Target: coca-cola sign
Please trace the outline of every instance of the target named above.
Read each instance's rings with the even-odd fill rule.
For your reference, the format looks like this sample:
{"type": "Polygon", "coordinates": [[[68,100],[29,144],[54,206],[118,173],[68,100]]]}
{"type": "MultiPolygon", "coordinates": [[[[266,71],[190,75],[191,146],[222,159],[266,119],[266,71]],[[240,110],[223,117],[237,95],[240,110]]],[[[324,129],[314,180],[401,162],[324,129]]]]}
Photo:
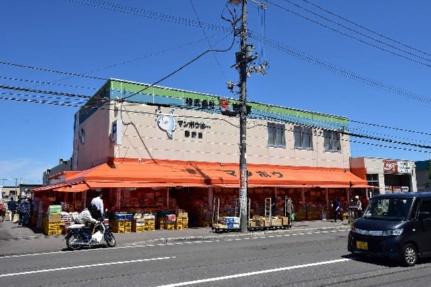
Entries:
{"type": "Polygon", "coordinates": [[[390,174],[394,174],[398,173],[398,166],[397,161],[393,160],[385,160],[383,161],[384,165],[384,173],[390,174]]]}

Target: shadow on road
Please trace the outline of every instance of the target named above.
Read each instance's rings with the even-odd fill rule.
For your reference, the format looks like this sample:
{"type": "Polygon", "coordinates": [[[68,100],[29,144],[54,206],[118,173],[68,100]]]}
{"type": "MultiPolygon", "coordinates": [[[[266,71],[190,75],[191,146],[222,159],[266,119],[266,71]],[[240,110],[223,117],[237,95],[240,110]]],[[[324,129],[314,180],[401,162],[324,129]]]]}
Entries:
{"type": "MultiPolygon", "coordinates": [[[[400,263],[395,260],[392,260],[385,258],[367,256],[363,256],[351,254],[346,254],[348,255],[343,255],[342,258],[346,258],[355,261],[371,264],[387,267],[398,267],[402,266],[400,263]]],[[[431,258],[425,258],[423,259],[419,259],[417,265],[431,263],[431,258]]]]}

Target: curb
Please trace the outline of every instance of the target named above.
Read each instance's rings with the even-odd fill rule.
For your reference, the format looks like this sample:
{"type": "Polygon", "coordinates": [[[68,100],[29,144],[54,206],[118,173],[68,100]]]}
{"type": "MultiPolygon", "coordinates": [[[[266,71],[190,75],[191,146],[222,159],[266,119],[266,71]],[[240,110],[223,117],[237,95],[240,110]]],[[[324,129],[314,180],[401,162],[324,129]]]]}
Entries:
{"type": "Polygon", "coordinates": [[[210,235],[194,236],[172,237],[162,237],[158,238],[139,241],[127,244],[129,246],[145,244],[160,243],[168,244],[170,243],[185,242],[202,241],[209,240],[213,241],[216,240],[220,241],[224,241],[235,238],[239,238],[250,237],[255,238],[264,237],[268,235],[280,235],[292,233],[305,233],[310,232],[331,230],[344,231],[348,230],[347,226],[339,226],[337,227],[324,227],[309,229],[299,229],[276,230],[258,231],[253,231],[245,233],[239,233],[231,232],[223,233],[216,235],[210,235]]]}

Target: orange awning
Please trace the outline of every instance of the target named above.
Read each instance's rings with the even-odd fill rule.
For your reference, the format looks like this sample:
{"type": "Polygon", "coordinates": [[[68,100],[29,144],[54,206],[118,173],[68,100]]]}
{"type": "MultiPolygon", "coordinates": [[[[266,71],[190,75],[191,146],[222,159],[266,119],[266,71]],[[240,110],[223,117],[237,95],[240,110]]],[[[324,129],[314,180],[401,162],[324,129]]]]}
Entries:
{"type": "Polygon", "coordinates": [[[91,188],[85,183],[77,183],[79,184],[74,184],[62,186],[63,187],[54,188],[53,191],[62,192],[81,192],[89,190],[91,188]]]}
{"type": "MultiPolygon", "coordinates": [[[[234,188],[239,188],[239,165],[235,163],[219,163],[155,160],[115,159],[110,163],[106,163],[78,173],[69,173],[67,178],[63,184],[48,186],[36,189],[34,191],[51,190],[56,190],[64,192],[77,192],[87,190],[91,188],[132,188],[155,187],[203,187],[214,186],[234,188]]],[[[355,175],[346,169],[336,168],[302,167],[271,165],[248,164],[248,179],[249,187],[271,187],[304,188],[318,187],[323,188],[369,188],[367,181],[355,175]]]]}

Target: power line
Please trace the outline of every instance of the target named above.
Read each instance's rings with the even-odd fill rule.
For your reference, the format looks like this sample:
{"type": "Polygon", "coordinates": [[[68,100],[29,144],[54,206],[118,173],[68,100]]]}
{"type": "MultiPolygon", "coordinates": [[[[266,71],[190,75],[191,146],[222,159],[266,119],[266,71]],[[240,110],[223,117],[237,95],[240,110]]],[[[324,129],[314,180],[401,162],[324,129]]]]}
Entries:
{"type": "MultiPolygon", "coordinates": [[[[193,0],[190,0],[190,4],[201,29],[203,34],[207,40],[208,45],[210,49],[212,49],[214,48],[206,32],[201,23],[201,21],[198,13],[195,7],[193,0]]],[[[216,54],[213,54],[214,59],[223,77],[226,78],[226,76],[224,70],[221,65],[219,60],[216,54]]]]}
{"type": "Polygon", "coordinates": [[[0,89],[5,89],[19,91],[23,91],[27,92],[43,94],[56,95],[69,97],[73,97],[80,98],[88,99],[91,97],[90,96],[78,94],[69,93],[65,92],[61,92],[44,90],[40,90],[28,88],[12,86],[4,85],[0,84],[0,89]]]}
{"type": "MultiPolygon", "coordinates": [[[[349,70],[328,62],[322,59],[312,56],[308,55],[304,52],[290,47],[283,43],[275,40],[269,39],[264,39],[265,43],[269,46],[284,53],[299,59],[306,62],[322,67],[331,72],[335,74],[340,75],[348,79],[354,80],[373,88],[376,88],[384,90],[393,94],[414,100],[424,103],[429,104],[431,103],[431,98],[423,96],[407,90],[389,85],[379,81],[349,70]]],[[[251,38],[260,39],[261,37],[255,34],[251,34],[251,38]]]]}
{"type": "Polygon", "coordinates": [[[367,122],[354,120],[350,120],[350,122],[356,123],[369,126],[377,127],[399,131],[411,133],[414,133],[424,135],[431,136],[431,133],[420,131],[409,129],[407,129],[396,127],[385,125],[367,122]]]}
{"type": "Polygon", "coordinates": [[[23,82],[36,84],[43,85],[51,85],[67,87],[74,88],[83,89],[87,89],[94,90],[97,88],[92,87],[76,85],[74,85],[59,83],[51,81],[45,81],[26,79],[21,78],[6,76],[0,76],[0,79],[23,82]]]}
{"type": "Polygon", "coordinates": [[[39,71],[54,73],[71,76],[76,77],[91,79],[96,80],[101,80],[105,81],[109,79],[95,76],[91,76],[78,73],[61,71],[59,70],[42,67],[35,66],[31,65],[27,65],[14,63],[2,60],[0,60],[0,64],[3,65],[11,66],[20,68],[24,68],[39,71]]]}
{"type": "MultiPolygon", "coordinates": [[[[321,22],[304,15],[271,1],[267,1],[272,5],[277,7],[284,11],[306,20],[337,33],[349,38],[353,39],[359,42],[377,49],[407,60],[427,67],[431,69],[431,64],[425,63],[421,61],[414,59],[402,54],[372,43],[350,34],[340,30],[327,25],[321,22]]],[[[416,57],[423,58],[418,56],[416,57]]],[[[313,14],[316,12],[312,12],[313,14]]],[[[431,60],[425,59],[429,61],[431,60]]],[[[286,1],[288,0],[283,0],[286,1]]],[[[320,16],[323,17],[325,16],[320,16]]],[[[332,20],[327,20],[330,21],[332,20]]]]}
{"type": "Polygon", "coordinates": [[[431,61],[431,59],[421,56],[416,53],[403,49],[405,48],[400,48],[396,45],[387,42],[365,33],[354,29],[341,23],[315,12],[289,0],[281,0],[307,12],[324,20],[340,27],[354,33],[383,45],[412,56],[429,62],[431,61]]]}
{"type": "Polygon", "coordinates": [[[424,55],[431,56],[431,53],[427,52],[404,43],[391,37],[385,35],[381,33],[366,27],[338,14],[335,13],[319,5],[307,0],[300,0],[319,9],[320,10],[325,12],[340,19],[353,25],[359,28],[376,35],[387,40],[391,41],[404,47],[415,51],[420,53],[424,55]]]}
{"type": "Polygon", "coordinates": [[[122,13],[127,15],[138,16],[143,17],[149,19],[155,19],[163,22],[184,25],[189,27],[198,28],[202,27],[203,29],[217,32],[228,33],[230,32],[230,28],[228,28],[218,25],[208,23],[198,22],[198,21],[183,17],[166,14],[159,12],[153,11],[146,9],[133,7],[119,4],[108,1],[100,0],[66,0],[70,2],[83,5],[95,8],[98,8],[122,13]]]}
{"type": "MultiPolygon", "coordinates": [[[[288,54],[301,60],[309,63],[323,67],[331,72],[335,74],[341,75],[348,79],[354,80],[373,88],[378,88],[402,97],[408,98],[429,104],[431,102],[431,98],[420,95],[402,88],[392,86],[384,83],[378,80],[373,79],[348,70],[326,61],[317,57],[308,55],[303,52],[293,48],[277,40],[270,39],[255,33],[249,32],[250,37],[263,42],[275,49],[288,54]]],[[[192,20],[187,18],[170,15],[138,8],[130,7],[123,5],[117,5],[111,2],[98,0],[99,5],[91,5],[92,0],[68,0],[69,2],[73,2],[96,8],[107,8],[102,5],[107,5],[114,11],[122,13],[145,17],[151,19],[169,23],[183,25],[188,27],[199,28],[209,31],[223,32],[226,33],[229,31],[225,27],[218,25],[206,23],[201,21],[201,27],[198,21],[192,20]]]]}
{"type": "Polygon", "coordinates": [[[156,85],[170,77],[182,70],[196,61],[205,55],[211,52],[220,53],[226,52],[232,49],[233,46],[235,42],[235,35],[233,35],[231,44],[227,48],[223,49],[208,49],[193,58],[170,73],[153,83],[140,90],[120,99],[122,101],[129,98],[134,96],[156,85]]]}
{"type": "MultiPolygon", "coordinates": [[[[392,144],[393,145],[387,145],[356,141],[351,139],[349,140],[351,143],[355,143],[387,148],[416,152],[431,153],[431,152],[425,150],[431,149],[431,146],[399,141],[390,139],[375,137],[364,134],[351,133],[344,131],[337,131],[344,135],[360,138],[373,141],[380,141],[392,144]],[[397,145],[403,145],[412,146],[416,148],[410,148],[395,146],[397,145]],[[414,149],[419,148],[421,149],[414,149]]],[[[18,94],[0,92],[0,100],[7,100],[11,101],[32,103],[39,104],[43,104],[77,108],[82,107],[82,103],[55,100],[39,99],[32,98],[28,99],[19,97],[22,96],[30,96],[28,95],[18,94]]],[[[271,120],[286,123],[295,124],[321,130],[329,130],[324,128],[313,125],[306,124],[289,120],[283,120],[267,117],[266,120],[271,120]]],[[[154,112],[149,112],[129,110],[124,109],[125,112],[139,114],[158,115],[154,112]]],[[[234,125],[225,119],[196,116],[191,116],[192,118],[214,120],[221,120],[234,125]]],[[[87,107],[91,109],[109,110],[114,111],[114,108],[97,107],[87,107]]],[[[32,97],[39,97],[36,95],[30,95],[32,97]]],[[[256,127],[257,125],[248,128],[250,129],[256,127]]],[[[267,125],[258,124],[262,127],[267,125]]]]}

